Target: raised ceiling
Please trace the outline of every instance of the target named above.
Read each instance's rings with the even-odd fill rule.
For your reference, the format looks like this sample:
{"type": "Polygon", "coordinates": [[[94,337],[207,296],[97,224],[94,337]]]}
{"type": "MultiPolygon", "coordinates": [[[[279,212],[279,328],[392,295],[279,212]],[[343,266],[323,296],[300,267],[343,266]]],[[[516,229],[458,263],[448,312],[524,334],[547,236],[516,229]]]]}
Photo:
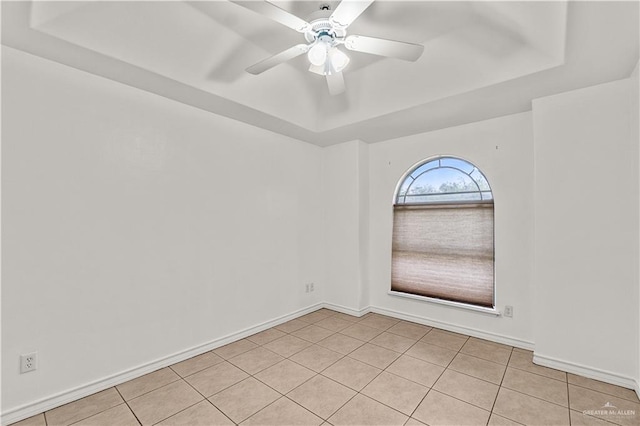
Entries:
{"type": "MultiPolygon", "coordinates": [[[[256,76],[245,73],[244,68],[305,40],[302,35],[235,3],[224,1],[176,1],[2,2],[2,43],[6,45],[225,116],[321,146],[357,139],[373,142],[528,110],[535,98],[630,76],[639,56],[638,2],[529,2],[391,1],[377,0],[349,28],[349,34],[358,34],[424,44],[425,54],[415,63],[348,51],[352,61],[344,72],[347,89],[343,95],[331,96],[322,77],[309,72],[305,55],[256,76]]],[[[336,7],[338,1],[281,1],[274,4],[306,20],[324,3],[336,7]]]]}

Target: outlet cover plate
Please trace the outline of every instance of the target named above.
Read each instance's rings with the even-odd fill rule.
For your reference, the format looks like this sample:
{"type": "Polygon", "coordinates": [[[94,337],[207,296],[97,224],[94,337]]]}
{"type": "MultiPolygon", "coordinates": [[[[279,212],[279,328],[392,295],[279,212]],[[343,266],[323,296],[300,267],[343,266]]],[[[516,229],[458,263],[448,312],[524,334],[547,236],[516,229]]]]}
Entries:
{"type": "Polygon", "coordinates": [[[37,370],[37,352],[31,352],[33,353],[24,354],[20,356],[20,373],[25,373],[37,370]]]}

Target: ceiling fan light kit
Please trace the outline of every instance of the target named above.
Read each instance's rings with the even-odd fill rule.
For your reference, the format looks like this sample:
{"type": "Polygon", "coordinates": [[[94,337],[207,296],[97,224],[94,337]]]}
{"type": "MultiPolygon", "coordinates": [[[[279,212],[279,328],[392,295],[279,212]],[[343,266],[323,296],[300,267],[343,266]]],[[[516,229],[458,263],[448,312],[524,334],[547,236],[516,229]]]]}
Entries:
{"type": "Polygon", "coordinates": [[[311,64],[316,66],[320,66],[324,65],[328,57],[328,51],[330,47],[329,44],[322,41],[319,41],[312,46],[309,50],[307,54],[309,60],[311,64]]]}
{"type": "Polygon", "coordinates": [[[329,16],[330,8],[328,4],[320,4],[320,10],[312,15],[325,15],[308,22],[292,14],[265,0],[266,1],[237,2],[242,6],[282,24],[304,35],[307,44],[299,44],[247,68],[247,72],[256,75],[305,53],[310,63],[309,71],[326,77],[330,94],[334,95],[345,92],[344,80],[342,72],[350,62],[350,58],[338,47],[342,45],[348,50],[411,61],[416,61],[422,54],[424,49],[422,45],[364,36],[354,35],[346,36],[346,28],[370,6],[373,0],[343,0],[329,16]]]}

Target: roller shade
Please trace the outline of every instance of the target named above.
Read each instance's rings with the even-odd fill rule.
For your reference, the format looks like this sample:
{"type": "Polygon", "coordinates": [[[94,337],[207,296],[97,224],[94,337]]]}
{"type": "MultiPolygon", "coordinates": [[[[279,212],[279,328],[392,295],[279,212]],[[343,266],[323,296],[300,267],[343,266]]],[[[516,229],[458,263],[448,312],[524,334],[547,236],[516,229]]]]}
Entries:
{"type": "Polygon", "coordinates": [[[392,290],[417,295],[488,307],[494,307],[494,252],[493,203],[462,203],[441,205],[394,205],[394,215],[392,257],[392,290]]]}

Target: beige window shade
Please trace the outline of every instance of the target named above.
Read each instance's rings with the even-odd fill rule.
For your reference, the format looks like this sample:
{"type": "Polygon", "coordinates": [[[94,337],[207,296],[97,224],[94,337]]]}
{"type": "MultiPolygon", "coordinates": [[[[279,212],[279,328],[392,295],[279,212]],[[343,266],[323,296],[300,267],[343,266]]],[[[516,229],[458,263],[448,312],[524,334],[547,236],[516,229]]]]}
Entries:
{"type": "Polygon", "coordinates": [[[494,254],[493,203],[432,205],[395,205],[394,210],[393,243],[392,248],[392,282],[391,289],[395,291],[488,307],[494,307],[494,254]]]}

